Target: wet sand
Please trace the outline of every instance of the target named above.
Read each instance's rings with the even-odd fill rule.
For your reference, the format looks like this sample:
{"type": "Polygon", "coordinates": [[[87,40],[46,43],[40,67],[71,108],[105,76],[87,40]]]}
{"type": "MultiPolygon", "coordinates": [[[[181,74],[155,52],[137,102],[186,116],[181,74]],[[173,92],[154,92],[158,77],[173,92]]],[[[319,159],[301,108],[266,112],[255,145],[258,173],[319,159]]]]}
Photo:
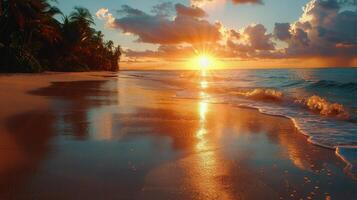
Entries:
{"type": "Polygon", "coordinates": [[[254,109],[234,107],[229,105],[207,103],[204,99],[174,99],[175,91],[168,89],[156,82],[122,74],[117,78],[113,73],[51,73],[53,74],[0,76],[0,91],[3,95],[0,99],[0,199],[352,199],[357,199],[357,182],[342,171],[347,165],[336,156],[334,151],[309,144],[303,135],[296,130],[291,120],[280,117],[264,115],[254,109]]]}

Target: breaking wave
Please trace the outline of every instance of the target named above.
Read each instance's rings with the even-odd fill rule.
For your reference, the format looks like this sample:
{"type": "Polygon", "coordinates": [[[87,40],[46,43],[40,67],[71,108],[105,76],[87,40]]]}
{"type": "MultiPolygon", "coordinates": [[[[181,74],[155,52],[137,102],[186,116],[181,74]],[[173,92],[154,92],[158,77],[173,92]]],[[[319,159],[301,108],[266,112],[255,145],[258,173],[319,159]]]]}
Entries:
{"type": "Polygon", "coordinates": [[[295,100],[296,103],[302,104],[306,106],[307,108],[324,116],[333,116],[338,118],[347,120],[351,117],[349,113],[346,109],[344,105],[337,103],[332,103],[325,99],[325,98],[315,95],[312,96],[306,99],[303,99],[295,100]]]}
{"type": "Polygon", "coordinates": [[[351,116],[343,104],[337,103],[333,103],[324,98],[317,95],[313,95],[309,97],[305,98],[290,98],[286,97],[283,92],[276,89],[270,89],[258,88],[254,89],[240,89],[231,93],[237,95],[254,100],[263,101],[284,102],[288,104],[291,103],[301,105],[306,108],[310,110],[323,116],[334,117],[343,120],[349,120],[351,116]]]}
{"type": "Polygon", "coordinates": [[[240,95],[249,98],[258,100],[269,101],[278,101],[278,102],[282,101],[284,96],[283,92],[273,89],[267,89],[257,88],[259,89],[248,90],[244,90],[233,92],[233,94],[240,95]]]}

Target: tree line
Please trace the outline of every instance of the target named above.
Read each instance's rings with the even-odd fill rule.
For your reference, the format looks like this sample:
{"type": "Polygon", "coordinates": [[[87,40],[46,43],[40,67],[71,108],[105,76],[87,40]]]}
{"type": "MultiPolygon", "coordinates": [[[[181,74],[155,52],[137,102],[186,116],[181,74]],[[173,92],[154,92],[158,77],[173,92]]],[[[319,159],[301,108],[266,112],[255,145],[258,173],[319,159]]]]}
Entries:
{"type": "Polygon", "coordinates": [[[94,20],[88,9],[81,7],[77,7],[68,15],[64,15],[55,5],[55,0],[0,0],[0,72],[31,72],[54,71],[83,71],[100,70],[115,71],[119,70],[119,63],[121,55],[121,50],[120,46],[115,46],[113,41],[105,41],[103,33],[94,29],[94,20]]]}

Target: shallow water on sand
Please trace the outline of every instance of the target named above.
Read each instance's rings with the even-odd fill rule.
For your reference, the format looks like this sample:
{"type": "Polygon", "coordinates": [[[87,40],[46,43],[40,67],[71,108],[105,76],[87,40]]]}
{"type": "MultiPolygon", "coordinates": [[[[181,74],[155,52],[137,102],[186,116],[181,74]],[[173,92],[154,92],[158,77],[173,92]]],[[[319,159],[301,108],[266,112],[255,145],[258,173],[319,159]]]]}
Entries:
{"type": "Polygon", "coordinates": [[[263,113],[274,115],[283,116],[292,119],[295,125],[303,134],[308,136],[308,141],[318,145],[336,150],[345,161],[351,165],[350,170],[357,178],[357,153],[357,68],[329,68],[325,69],[267,69],[261,70],[253,69],[217,70],[197,72],[193,71],[165,71],[157,72],[153,71],[131,72],[126,72],[134,76],[139,77],[142,79],[154,80],[164,85],[170,85],[176,89],[176,98],[200,99],[204,98],[208,101],[229,104],[235,106],[244,106],[258,109],[263,113]]]}
{"type": "Polygon", "coordinates": [[[106,81],[55,82],[51,86],[31,91],[31,95],[49,100],[49,108],[18,114],[0,122],[6,132],[0,137],[8,139],[0,141],[0,199],[280,199],[343,199],[356,199],[357,182],[344,172],[345,164],[332,151],[308,143],[303,135],[299,134],[289,119],[264,115],[253,109],[238,108],[230,105],[213,103],[204,98],[192,99],[184,99],[176,98],[178,88],[125,73],[106,81]]]}

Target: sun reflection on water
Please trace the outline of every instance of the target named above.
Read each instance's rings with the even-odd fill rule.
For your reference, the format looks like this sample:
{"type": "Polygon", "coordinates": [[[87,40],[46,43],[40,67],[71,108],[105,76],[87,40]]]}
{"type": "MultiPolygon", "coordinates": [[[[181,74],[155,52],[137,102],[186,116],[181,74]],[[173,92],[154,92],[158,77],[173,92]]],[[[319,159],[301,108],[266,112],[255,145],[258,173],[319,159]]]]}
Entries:
{"type": "Polygon", "coordinates": [[[200,121],[203,126],[206,120],[206,115],[208,108],[208,106],[207,102],[201,101],[199,104],[199,105],[200,121]]]}
{"type": "Polygon", "coordinates": [[[196,137],[199,141],[196,146],[198,151],[201,151],[205,149],[206,143],[205,134],[206,136],[207,132],[205,125],[206,119],[206,115],[208,110],[208,106],[207,102],[203,101],[200,101],[199,104],[198,109],[200,120],[199,124],[200,126],[200,127],[196,134],[196,137]]]}
{"type": "Polygon", "coordinates": [[[200,99],[198,103],[199,125],[199,129],[196,134],[196,138],[198,139],[197,147],[197,151],[201,151],[204,150],[207,142],[207,139],[204,137],[207,135],[206,122],[206,117],[208,110],[208,104],[207,100],[209,96],[208,95],[205,91],[206,88],[208,88],[208,83],[206,80],[206,70],[202,69],[201,72],[201,80],[199,80],[200,88],[200,99]]]}
{"type": "Polygon", "coordinates": [[[201,72],[201,77],[207,77],[207,71],[204,69],[202,69],[201,72]]]}
{"type": "Polygon", "coordinates": [[[204,80],[203,79],[200,83],[201,88],[204,89],[208,88],[208,82],[204,80]]]}
{"type": "Polygon", "coordinates": [[[201,97],[197,105],[197,112],[199,119],[199,127],[195,134],[197,141],[195,148],[197,155],[197,159],[193,169],[196,170],[193,180],[195,187],[203,197],[205,199],[233,199],[231,195],[217,179],[220,176],[225,173],[225,169],[219,165],[219,158],[218,151],[216,151],[217,145],[215,134],[209,126],[209,122],[208,115],[210,111],[210,105],[207,100],[209,96],[205,91],[201,91],[200,95],[201,97]]]}

